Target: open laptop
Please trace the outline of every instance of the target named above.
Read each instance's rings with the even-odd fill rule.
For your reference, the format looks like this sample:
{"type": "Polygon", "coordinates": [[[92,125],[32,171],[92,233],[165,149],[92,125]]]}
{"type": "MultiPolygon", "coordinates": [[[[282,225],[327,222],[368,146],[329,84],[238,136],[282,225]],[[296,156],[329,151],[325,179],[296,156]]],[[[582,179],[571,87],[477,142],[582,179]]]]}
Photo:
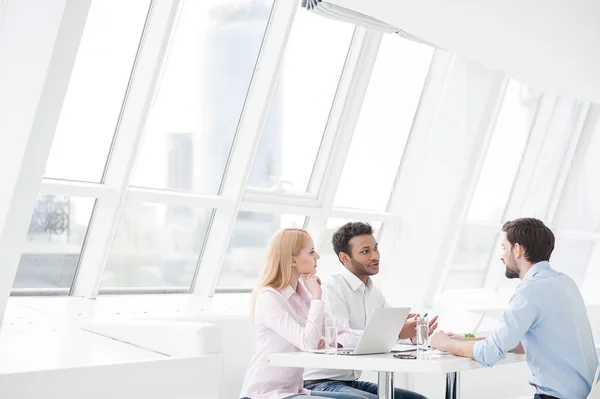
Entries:
{"type": "MultiPolygon", "coordinates": [[[[368,354],[389,353],[394,345],[411,309],[407,307],[405,308],[377,308],[373,311],[361,336],[355,348],[338,348],[338,354],[345,355],[361,355],[368,354]]],[[[318,353],[325,353],[325,350],[311,350],[311,352],[318,353]]]]}

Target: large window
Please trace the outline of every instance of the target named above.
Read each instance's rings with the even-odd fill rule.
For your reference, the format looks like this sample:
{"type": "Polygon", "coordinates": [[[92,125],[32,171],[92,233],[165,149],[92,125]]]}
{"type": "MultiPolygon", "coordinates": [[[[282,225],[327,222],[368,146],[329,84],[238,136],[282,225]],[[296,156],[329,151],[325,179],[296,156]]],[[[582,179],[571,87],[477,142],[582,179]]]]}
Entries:
{"type": "Polygon", "coordinates": [[[534,90],[512,80],[508,87],[470,206],[453,254],[450,270],[443,285],[447,289],[464,289],[483,288],[504,293],[513,291],[520,281],[504,278],[504,266],[501,261],[501,226],[508,213],[510,218],[521,217],[535,217],[544,220],[554,231],[556,243],[550,262],[555,269],[565,273],[581,286],[586,274],[593,275],[588,269],[595,268],[597,233],[599,220],[596,216],[593,199],[595,182],[585,180],[592,169],[593,159],[590,155],[600,148],[594,134],[593,117],[584,133],[585,107],[581,101],[548,95],[542,96],[534,90]]]}
{"type": "Polygon", "coordinates": [[[148,119],[143,146],[137,164],[132,184],[137,186],[212,194],[218,193],[269,17],[273,1],[258,1],[250,2],[242,0],[223,2],[216,0],[187,1],[183,3],[163,68],[160,84],[148,119]]]}
{"type": "Polygon", "coordinates": [[[510,81],[506,91],[501,110],[496,123],[491,141],[468,213],[467,220],[474,221],[500,223],[512,188],[535,117],[540,97],[540,93],[516,81],[510,81]]]}
{"type": "Polygon", "coordinates": [[[432,48],[390,35],[384,35],[350,148],[334,201],[334,206],[361,209],[385,210],[388,202],[421,95],[433,53],[432,48]]]}
{"type": "Polygon", "coordinates": [[[557,270],[566,273],[570,277],[578,284],[582,284],[585,270],[591,258],[595,245],[595,241],[587,239],[581,239],[565,236],[558,233],[554,251],[551,257],[552,267],[557,270]]]}
{"type": "Polygon", "coordinates": [[[586,109],[582,101],[565,98],[558,98],[552,108],[552,114],[547,127],[543,144],[538,152],[536,161],[534,178],[530,179],[524,199],[522,214],[539,218],[543,220],[551,220],[554,216],[552,205],[555,199],[560,196],[563,186],[563,178],[571,168],[570,166],[571,160],[570,155],[578,143],[580,121],[586,109]]]}
{"type": "MultiPolygon", "coordinates": [[[[95,198],[72,197],[41,194],[38,198],[30,222],[23,253],[21,257],[13,287],[17,288],[42,289],[66,289],[71,287],[79,262],[80,256],[87,232],[95,202],[95,198]]],[[[67,289],[62,293],[68,293],[67,289]]]]}
{"type": "MultiPolygon", "coordinates": [[[[553,102],[551,115],[544,133],[544,139],[539,149],[534,154],[535,164],[532,175],[527,180],[527,185],[521,185],[521,192],[516,196],[522,198],[523,207],[520,216],[533,216],[549,222],[554,231],[556,238],[555,250],[550,260],[554,268],[567,274],[579,284],[583,283],[585,273],[588,268],[595,268],[594,254],[595,242],[593,237],[580,232],[587,230],[583,225],[577,225],[578,221],[587,221],[593,219],[593,212],[587,215],[588,211],[577,207],[577,190],[571,191],[579,182],[575,176],[586,166],[585,156],[574,155],[575,148],[579,147],[580,151],[586,153],[590,141],[595,135],[588,131],[584,140],[579,139],[586,108],[581,101],[559,97],[553,102]],[[567,179],[566,190],[564,180],[569,170],[574,174],[567,179]],[[591,216],[587,220],[584,215],[591,216]],[[556,215],[557,204],[559,211],[556,215]]],[[[497,288],[502,291],[513,291],[518,281],[501,278],[497,288]]]]}
{"type": "Polygon", "coordinates": [[[261,269],[264,264],[266,252],[270,238],[279,228],[294,227],[304,227],[306,220],[306,216],[287,214],[282,215],[243,211],[238,213],[233,236],[228,248],[225,261],[218,285],[222,287],[254,288],[261,269]]]}
{"type": "MultiPolygon", "coordinates": [[[[69,293],[93,298],[99,293],[145,293],[188,292],[211,296],[216,292],[247,291],[255,287],[271,236],[281,227],[308,227],[317,241],[319,276],[326,278],[342,267],[331,245],[332,234],[349,220],[370,220],[381,246],[382,279],[398,304],[414,299],[429,302],[440,289],[441,297],[511,289],[519,282],[504,279],[501,255],[502,224],[507,217],[532,216],[544,219],[554,230],[558,241],[551,263],[581,285],[600,276],[600,184],[595,174],[600,167],[600,106],[539,91],[502,74],[426,45],[327,18],[297,6],[299,2],[265,0],[93,1],[84,30],[58,36],[58,40],[82,39],[76,50],[70,41],[47,46],[69,52],[74,67],[69,82],[54,81],[65,101],[40,101],[35,115],[52,115],[58,122],[43,180],[39,192],[22,252],[14,249],[12,260],[20,256],[13,293],[69,293]],[[394,289],[394,280],[408,278],[425,284],[394,289]]],[[[8,223],[29,216],[14,212],[8,223]]],[[[32,162],[18,170],[41,170],[32,162]]],[[[33,136],[26,143],[39,144],[33,136]]]]}
{"type": "Polygon", "coordinates": [[[127,1],[113,0],[92,1],[65,99],[46,168],[45,177],[72,180],[97,182],[101,181],[125,96],[137,51],[149,8],[150,0],[127,1]]]}
{"type": "Polygon", "coordinates": [[[103,279],[102,287],[115,287],[190,288],[203,246],[211,215],[212,209],[152,203],[142,203],[128,202],[122,216],[116,237],[103,279]]]}
{"type": "Polygon", "coordinates": [[[453,257],[452,268],[447,277],[445,283],[445,289],[463,289],[478,288],[483,286],[485,275],[491,258],[498,252],[498,258],[500,253],[496,246],[499,235],[499,229],[473,224],[464,224],[458,238],[458,243],[453,257]]]}
{"type": "Polygon", "coordinates": [[[561,199],[557,216],[557,225],[560,229],[590,232],[599,232],[600,226],[600,181],[597,174],[600,169],[600,135],[597,128],[590,126],[591,131],[583,138],[579,145],[578,155],[573,162],[573,168],[569,176],[564,193],[561,199]]]}
{"type": "Polygon", "coordinates": [[[508,203],[530,132],[534,122],[540,99],[540,93],[516,81],[511,80],[506,90],[500,111],[498,115],[492,136],[469,208],[466,221],[461,230],[448,275],[444,285],[446,289],[464,289],[479,288],[483,286],[493,251],[498,243],[498,237],[505,208],[508,203]]]}
{"type": "Polygon", "coordinates": [[[305,192],[308,188],[316,158],[351,40],[353,29],[351,25],[323,18],[315,14],[300,10],[296,17],[286,55],[285,63],[278,84],[248,185],[254,188],[269,188],[281,186],[284,190],[305,192]]]}

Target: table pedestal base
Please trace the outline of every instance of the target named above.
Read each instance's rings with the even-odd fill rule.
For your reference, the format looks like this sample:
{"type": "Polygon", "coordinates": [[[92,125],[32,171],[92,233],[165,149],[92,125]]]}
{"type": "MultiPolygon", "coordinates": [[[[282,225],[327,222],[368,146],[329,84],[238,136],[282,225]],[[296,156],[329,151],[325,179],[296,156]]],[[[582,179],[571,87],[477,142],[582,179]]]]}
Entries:
{"type": "Polygon", "coordinates": [[[451,372],[446,374],[446,390],[445,399],[459,399],[460,394],[459,389],[460,391],[459,380],[459,372],[451,372]]]}
{"type": "Polygon", "coordinates": [[[378,374],[378,399],[394,399],[394,391],[393,372],[389,372],[379,371],[378,374]]]}
{"type": "MultiPolygon", "coordinates": [[[[378,399],[394,399],[394,391],[393,372],[388,372],[380,371],[378,374],[378,399]]],[[[459,372],[451,372],[446,374],[446,386],[445,399],[459,399],[460,395],[459,376],[459,372]]]]}

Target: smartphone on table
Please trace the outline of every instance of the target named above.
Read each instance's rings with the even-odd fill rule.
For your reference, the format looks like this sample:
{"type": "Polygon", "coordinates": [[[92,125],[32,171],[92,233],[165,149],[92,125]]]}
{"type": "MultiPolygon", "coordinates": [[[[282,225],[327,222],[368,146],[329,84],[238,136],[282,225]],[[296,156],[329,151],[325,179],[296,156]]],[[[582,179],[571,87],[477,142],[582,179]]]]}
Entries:
{"type": "Polygon", "coordinates": [[[396,353],[398,354],[393,354],[394,359],[395,358],[404,359],[417,359],[417,357],[415,355],[402,353],[396,353]]]}

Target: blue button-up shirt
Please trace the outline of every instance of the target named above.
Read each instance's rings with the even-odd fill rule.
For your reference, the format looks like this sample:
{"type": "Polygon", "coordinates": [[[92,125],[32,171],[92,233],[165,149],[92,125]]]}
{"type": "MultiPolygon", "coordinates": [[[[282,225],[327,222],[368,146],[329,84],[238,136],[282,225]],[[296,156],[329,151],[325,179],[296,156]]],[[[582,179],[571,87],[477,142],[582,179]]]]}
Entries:
{"type": "Polygon", "coordinates": [[[591,390],[591,385],[598,363],[592,332],[583,299],[577,286],[571,278],[552,269],[548,262],[539,262],[528,271],[512,297],[499,325],[488,338],[476,343],[473,350],[475,360],[484,365],[491,366],[505,357],[507,352],[515,347],[521,342],[525,351],[527,361],[533,376],[530,382],[539,393],[567,399],[585,399],[591,390]]]}

